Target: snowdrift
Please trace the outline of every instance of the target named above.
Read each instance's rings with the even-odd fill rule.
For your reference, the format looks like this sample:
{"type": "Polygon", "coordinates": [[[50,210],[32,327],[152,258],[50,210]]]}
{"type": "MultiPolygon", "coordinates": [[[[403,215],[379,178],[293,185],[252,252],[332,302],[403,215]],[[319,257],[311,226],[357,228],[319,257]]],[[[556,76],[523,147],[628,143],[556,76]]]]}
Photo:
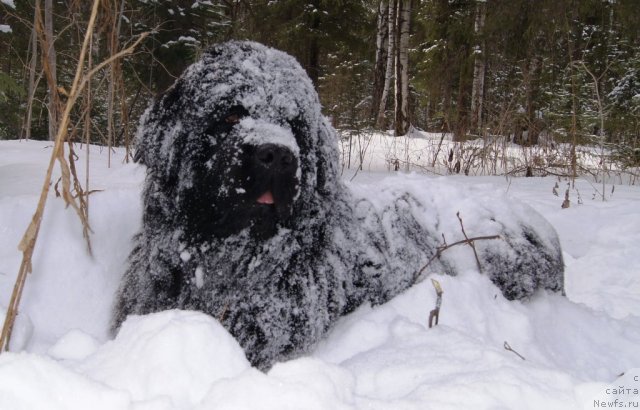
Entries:
{"type": "MultiPolygon", "coordinates": [[[[145,169],[123,162],[123,151],[112,152],[112,169],[106,167],[107,151],[91,146],[91,185],[90,208],[94,255],[88,256],[77,217],[58,199],[50,198],[35,254],[33,273],[28,279],[10,353],[0,355],[0,409],[408,409],[576,409],[604,407],[600,403],[623,403],[628,407],[639,406],[640,369],[640,256],[636,250],[640,239],[640,188],[620,185],[607,203],[589,199],[592,187],[586,180],[577,183],[584,202],[561,210],[561,199],[551,194],[556,178],[509,179],[485,177],[428,177],[414,174],[394,176],[383,173],[360,173],[350,187],[374,200],[381,187],[436,192],[440,201],[451,198],[451,210],[458,210],[457,191],[483,199],[500,193],[522,199],[551,221],[561,238],[566,265],[567,297],[541,292],[528,302],[507,302],[488,278],[478,273],[470,250],[463,246],[447,251],[469,260],[469,268],[456,277],[433,274],[444,290],[439,326],[429,329],[426,322],[437,297],[428,279],[380,307],[364,306],[341,320],[310,356],[278,364],[266,374],[251,368],[237,342],[212,318],[197,312],[173,311],[129,318],[114,341],[106,334],[113,298],[131,248],[131,237],[139,229],[141,208],[139,196],[145,169]]],[[[4,313],[22,255],[15,249],[34,210],[51,146],[43,142],[0,141],[0,313],[4,313]]],[[[87,148],[76,148],[82,159],[87,148]]]]}

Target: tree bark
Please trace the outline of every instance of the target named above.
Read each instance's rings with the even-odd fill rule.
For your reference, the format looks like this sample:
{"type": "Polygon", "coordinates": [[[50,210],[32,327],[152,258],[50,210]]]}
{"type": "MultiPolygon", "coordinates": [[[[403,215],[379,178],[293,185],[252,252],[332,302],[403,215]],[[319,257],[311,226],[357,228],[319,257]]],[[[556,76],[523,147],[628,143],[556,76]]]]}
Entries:
{"type": "MultiPolygon", "coordinates": [[[[113,123],[114,117],[114,104],[116,80],[116,65],[119,62],[115,60],[111,62],[109,69],[109,77],[107,93],[107,144],[108,148],[107,150],[108,154],[107,167],[110,168],[111,164],[111,149],[114,138],[114,127],[113,123]]],[[[117,41],[115,38],[115,30],[112,26],[112,30],[110,34],[109,47],[110,56],[117,52],[117,41]]]]}
{"type": "Polygon", "coordinates": [[[474,49],[474,68],[472,88],[471,107],[471,122],[470,126],[473,133],[481,134],[482,120],[482,114],[484,99],[484,88],[486,64],[485,55],[485,42],[483,36],[486,14],[486,0],[476,0],[476,11],[474,29],[476,39],[476,43],[474,49]]]}
{"type": "MultiPolygon", "coordinates": [[[[112,145],[117,145],[114,119],[115,117],[115,108],[114,108],[117,91],[122,73],[121,65],[123,60],[117,59],[111,62],[109,70],[110,80],[108,86],[108,94],[107,101],[108,103],[107,118],[108,158],[108,168],[111,164],[111,149],[112,145]]],[[[121,25],[121,17],[124,10],[124,0],[121,1],[119,6],[116,0],[112,5],[113,9],[112,11],[114,15],[109,36],[109,49],[110,55],[115,55],[119,50],[119,37],[121,25]]],[[[127,125],[122,122],[121,126],[125,127],[127,125]]],[[[125,99],[124,92],[121,97],[125,99]]]]}
{"type": "MultiPolygon", "coordinates": [[[[321,25],[319,12],[312,13],[310,25],[311,33],[308,44],[308,58],[307,62],[308,64],[307,71],[314,85],[318,86],[318,80],[320,76],[320,46],[317,32],[319,31],[321,25]]],[[[312,4],[315,10],[320,10],[321,6],[319,1],[314,1],[312,4]]]]}
{"type": "Polygon", "coordinates": [[[44,35],[47,48],[47,54],[46,56],[50,73],[48,77],[49,93],[48,107],[49,115],[49,139],[54,141],[57,131],[57,126],[59,119],[59,105],[57,81],[56,52],[54,44],[53,13],[53,0],[45,0],[44,5],[44,35]]]}
{"type": "Polygon", "coordinates": [[[539,56],[533,56],[530,60],[526,68],[526,103],[527,127],[528,131],[527,138],[525,145],[529,146],[538,144],[538,139],[540,132],[540,124],[536,116],[537,110],[537,103],[540,85],[539,84],[539,80],[542,62],[539,56]]]}
{"type": "Polygon", "coordinates": [[[393,75],[395,63],[396,35],[396,14],[397,2],[402,0],[390,0],[388,7],[389,14],[388,21],[388,44],[387,61],[385,73],[385,80],[377,114],[376,125],[379,129],[385,129],[387,125],[385,118],[385,114],[389,91],[391,87],[391,82],[393,75]]]}
{"type": "Polygon", "coordinates": [[[23,137],[28,140],[31,138],[31,126],[33,107],[33,103],[35,95],[35,77],[37,65],[38,49],[37,34],[36,29],[37,17],[34,12],[34,25],[31,32],[28,74],[28,95],[26,113],[25,121],[23,129],[23,137]]]}
{"type": "Polygon", "coordinates": [[[397,40],[395,80],[395,136],[402,136],[407,134],[410,126],[409,117],[409,105],[408,60],[409,37],[411,9],[411,0],[398,0],[397,27],[398,32],[396,40],[397,40]]]}
{"type": "Polygon", "coordinates": [[[373,85],[371,109],[371,117],[375,122],[379,110],[386,78],[386,69],[389,56],[388,54],[389,48],[389,0],[381,0],[379,4],[377,24],[376,41],[376,58],[373,79],[373,85]]]}
{"type": "MultiPolygon", "coordinates": [[[[467,134],[468,120],[468,115],[466,101],[465,97],[468,97],[468,78],[464,75],[459,75],[458,88],[456,103],[455,123],[453,131],[453,141],[457,142],[465,140],[467,134]]],[[[465,49],[464,53],[466,54],[469,51],[465,49]]]]}

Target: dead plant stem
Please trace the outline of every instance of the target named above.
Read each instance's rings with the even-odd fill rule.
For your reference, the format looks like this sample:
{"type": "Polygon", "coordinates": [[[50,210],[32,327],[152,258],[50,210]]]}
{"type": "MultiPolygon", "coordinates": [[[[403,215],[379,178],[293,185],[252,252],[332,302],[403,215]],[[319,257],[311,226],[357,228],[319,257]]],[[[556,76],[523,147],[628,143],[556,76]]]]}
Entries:
{"type": "MultiPolygon", "coordinates": [[[[99,8],[100,0],[94,0],[92,10],[77,66],[73,83],[63,115],[58,125],[54,146],[35,213],[18,247],[23,254],[22,260],[13,290],[0,337],[0,352],[7,351],[9,347],[11,335],[17,314],[20,301],[28,273],[32,272],[32,258],[41,224],[44,211],[50,188],[54,165],[58,160],[63,176],[63,196],[68,205],[72,206],[78,213],[86,229],[88,229],[88,222],[80,210],[69,190],[69,168],[64,157],[63,147],[68,132],[71,110],[82,91],[92,76],[101,69],[112,61],[131,53],[136,46],[145,38],[146,34],[141,35],[134,44],[126,49],[122,50],[83,75],[83,69],[89,43],[92,36],[99,8]]],[[[46,72],[46,58],[43,58],[46,72]]],[[[43,53],[46,53],[46,47],[43,47],[43,53]]],[[[50,71],[46,75],[51,76],[50,71]]]]}

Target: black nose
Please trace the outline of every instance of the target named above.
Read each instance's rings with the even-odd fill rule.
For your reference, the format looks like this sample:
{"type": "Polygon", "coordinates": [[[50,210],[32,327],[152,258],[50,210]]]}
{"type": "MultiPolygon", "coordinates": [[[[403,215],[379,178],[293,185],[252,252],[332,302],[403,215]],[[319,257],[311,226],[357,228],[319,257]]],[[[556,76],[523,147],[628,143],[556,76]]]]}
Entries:
{"type": "Polygon", "coordinates": [[[265,144],[256,148],[254,159],[257,165],[268,170],[282,173],[285,172],[294,172],[296,167],[296,162],[294,154],[287,148],[283,146],[272,144],[265,144]]]}

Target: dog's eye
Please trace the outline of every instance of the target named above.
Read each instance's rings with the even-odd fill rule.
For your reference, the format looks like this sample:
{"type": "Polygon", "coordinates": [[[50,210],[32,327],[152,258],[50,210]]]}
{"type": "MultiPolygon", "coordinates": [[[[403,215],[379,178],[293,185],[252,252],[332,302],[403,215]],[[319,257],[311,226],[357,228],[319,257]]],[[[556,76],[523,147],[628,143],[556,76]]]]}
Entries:
{"type": "Polygon", "coordinates": [[[237,105],[230,108],[220,116],[212,117],[212,120],[204,131],[205,134],[213,136],[218,136],[230,132],[236,124],[237,125],[244,117],[246,117],[249,113],[247,109],[240,105],[237,105]]]}
{"type": "Polygon", "coordinates": [[[247,116],[248,112],[246,108],[240,105],[238,105],[230,108],[223,120],[225,124],[230,125],[235,125],[239,123],[243,117],[247,116]]]}
{"type": "Polygon", "coordinates": [[[241,117],[239,114],[235,113],[228,116],[224,119],[224,122],[227,124],[234,125],[239,123],[241,119],[241,117]]]}

